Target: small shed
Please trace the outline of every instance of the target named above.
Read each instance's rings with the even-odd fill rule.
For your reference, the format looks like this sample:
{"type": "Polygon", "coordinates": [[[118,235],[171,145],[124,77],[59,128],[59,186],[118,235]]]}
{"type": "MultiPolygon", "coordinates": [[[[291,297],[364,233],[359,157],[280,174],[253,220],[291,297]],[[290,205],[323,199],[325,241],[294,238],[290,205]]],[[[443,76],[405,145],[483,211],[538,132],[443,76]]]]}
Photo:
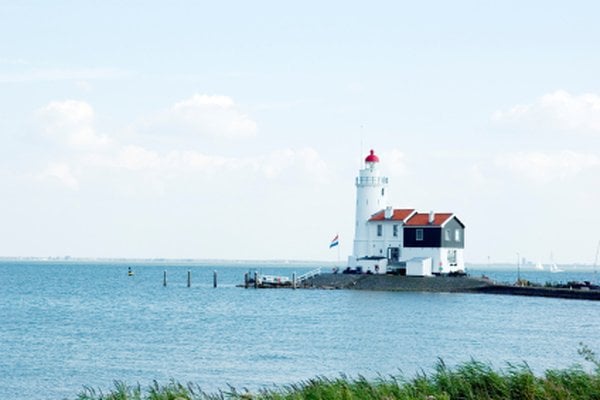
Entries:
{"type": "Polygon", "coordinates": [[[406,276],[432,276],[432,259],[429,257],[416,257],[406,261],[406,276]]]}

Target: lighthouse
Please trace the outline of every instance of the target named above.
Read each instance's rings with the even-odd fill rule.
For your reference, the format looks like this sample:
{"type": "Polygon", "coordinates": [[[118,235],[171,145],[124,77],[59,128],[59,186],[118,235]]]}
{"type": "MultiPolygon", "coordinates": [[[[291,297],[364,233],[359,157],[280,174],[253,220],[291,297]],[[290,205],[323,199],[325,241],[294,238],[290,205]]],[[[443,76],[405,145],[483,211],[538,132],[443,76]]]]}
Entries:
{"type": "Polygon", "coordinates": [[[364,161],[364,168],[360,169],[359,175],[356,179],[356,201],[355,232],[353,248],[353,254],[349,259],[349,266],[355,267],[357,259],[370,255],[370,242],[368,222],[373,214],[387,207],[387,190],[388,178],[380,174],[379,167],[379,158],[372,149],[364,161]]]}
{"type": "Polygon", "coordinates": [[[377,274],[394,273],[399,275],[420,276],[442,275],[464,271],[464,239],[465,225],[452,213],[443,212],[439,213],[434,212],[422,213],[412,208],[395,209],[388,205],[387,196],[388,178],[380,174],[379,167],[379,158],[372,149],[364,160],[364,165],[355,181],[356,193],[355,233],[352,255],[348,257],[348,267],[342,272],[349,273],[362,273],[377,274]]]}

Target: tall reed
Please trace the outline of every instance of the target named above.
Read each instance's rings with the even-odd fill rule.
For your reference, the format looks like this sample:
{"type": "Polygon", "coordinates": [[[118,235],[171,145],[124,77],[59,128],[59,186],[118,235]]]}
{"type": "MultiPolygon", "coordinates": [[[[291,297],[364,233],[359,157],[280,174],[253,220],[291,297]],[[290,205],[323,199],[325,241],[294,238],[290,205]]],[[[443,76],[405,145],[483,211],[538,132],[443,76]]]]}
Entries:
{"type": "Polygon", "coordinates": [[[600,399],[600,364],[594,353],[584,345],[580,351],[586,360],[592,363],[595,367],[591,372],[577,366],[561,370],[549,370],[537,377],[525,363],[517,365],[509,364],[503,369],[495,370],[490,365],[473,360],[450,369],[441,359],[430,374],[423,372],[408,380],[400,376],[381,377],[374,380],[368,380],[361,376],[354,378],[343,376],[336,378],[320,377],[276,388],[264,389],[251,393],[245,390],[240,392],[233,388],[215,393],[205,393],[197,385],[189,384],[185,385],[172,381],[165,385],[155,382],[143,391],[138,384],[131,386],[116,380],[113,389],[106,393],[87,387],[78,395],[77,400],[214,400],[221,399],[244,400],[446,400],[452,399],[469,400],[576,400],[600,399]]]}

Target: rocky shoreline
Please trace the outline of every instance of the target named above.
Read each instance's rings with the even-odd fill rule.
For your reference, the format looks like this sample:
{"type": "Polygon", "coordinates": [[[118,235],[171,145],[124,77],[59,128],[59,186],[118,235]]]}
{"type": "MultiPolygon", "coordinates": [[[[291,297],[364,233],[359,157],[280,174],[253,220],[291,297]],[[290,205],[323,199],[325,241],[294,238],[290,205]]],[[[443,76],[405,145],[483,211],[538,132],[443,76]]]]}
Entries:
{"type": "Polygon", "coordinates": [[[464,276],[458,277],[441,276],[435,277],[422,277],[391,275],[359,274],[340,274],[326,273],[312,277],[303,282],[302,288],[339,289],[372,290],[397,291],[446,292],[469,292],[476,291],[483,287],[492,285],[492,281],[464,276]]]}
{"type": "Polygon", "coordinates": [[[479,293],[503,295],[536,296],[569,299],[600,300],[600,290],[565,289],[561,288],[529,287],[514,286],[503,284],[498,284],[488,279],[465,276],[445,276],[423,277],[388,275],[379,275],[363,274],[359,275],[326,273],[309,278],[301,284],[298,288],[311,289],[340,289],[386,291],[414,292],[465,293],[479,293]]]}

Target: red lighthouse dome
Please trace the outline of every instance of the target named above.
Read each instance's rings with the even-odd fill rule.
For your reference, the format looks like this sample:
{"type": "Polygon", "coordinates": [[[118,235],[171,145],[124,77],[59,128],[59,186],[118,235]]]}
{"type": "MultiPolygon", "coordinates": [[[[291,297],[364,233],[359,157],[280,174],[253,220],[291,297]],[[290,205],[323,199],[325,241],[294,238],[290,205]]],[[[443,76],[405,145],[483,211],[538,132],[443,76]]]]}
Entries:
{"type": "Polygon", "coordinates": [[[380,162],[379,161],[379,157],[374,154],[374,150],[370,150],[370,154],[365,158],[365,162],[370,163],[380,162]]]}

